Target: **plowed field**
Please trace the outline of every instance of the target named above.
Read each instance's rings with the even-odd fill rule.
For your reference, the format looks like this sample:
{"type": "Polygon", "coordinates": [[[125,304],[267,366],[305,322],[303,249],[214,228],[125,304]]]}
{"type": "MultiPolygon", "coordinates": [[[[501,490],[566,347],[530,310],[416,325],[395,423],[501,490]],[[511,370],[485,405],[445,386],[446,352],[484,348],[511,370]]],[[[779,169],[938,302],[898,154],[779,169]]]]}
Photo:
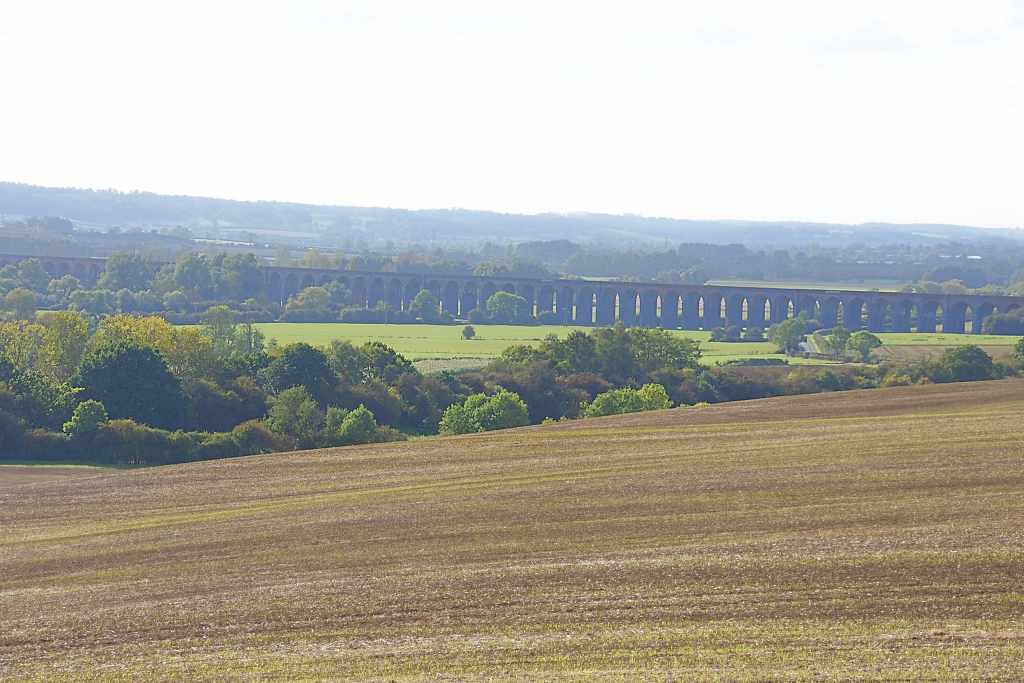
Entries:
{"type": "Polygon", "coordinates": [[[0,488],[0,679],[117,681],[426,680],[1020,680],[1024,664],[1024,380],[900,388],[762,400],[525,428],[505,432],[126,471],[0,488]]]}

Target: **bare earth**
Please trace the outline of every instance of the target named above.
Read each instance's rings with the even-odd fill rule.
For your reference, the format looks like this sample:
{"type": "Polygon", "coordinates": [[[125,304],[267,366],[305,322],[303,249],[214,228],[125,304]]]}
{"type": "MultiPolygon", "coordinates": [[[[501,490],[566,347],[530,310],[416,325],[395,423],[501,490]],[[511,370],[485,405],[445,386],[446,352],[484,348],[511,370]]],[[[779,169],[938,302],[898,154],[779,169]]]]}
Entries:
{"type": "Polygon", "coordinates": [[[106,470],[94,467],[63,466],[5,465],[0,464],[0,489],[5,489],[9,487],[23,484],[43,482],[88,476],[97,476],[106,470]]]}
{"type": "Polygon", "coordinates": [[[528,428],[489,434],[126,471],[0,488],[0,679],[117,681],[496,680],[1019,680],[1024,672],[1024,380],[901,388],[752,401],[528,428]]]}

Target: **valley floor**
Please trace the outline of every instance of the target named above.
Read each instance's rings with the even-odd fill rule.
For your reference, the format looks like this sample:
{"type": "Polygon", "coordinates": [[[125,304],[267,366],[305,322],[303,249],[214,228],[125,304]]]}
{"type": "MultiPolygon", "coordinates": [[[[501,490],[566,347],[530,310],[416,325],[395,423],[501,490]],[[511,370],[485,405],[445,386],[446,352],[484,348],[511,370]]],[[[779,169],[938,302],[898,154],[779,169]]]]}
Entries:
{"type": "Polygon", "coordinates": [[[536,680],[1019,680],[1024,667],[1024,379],[799,396],[676,409],[465,436],[122,471],[0,487],[0,679],[7,681],[536,680]]]}

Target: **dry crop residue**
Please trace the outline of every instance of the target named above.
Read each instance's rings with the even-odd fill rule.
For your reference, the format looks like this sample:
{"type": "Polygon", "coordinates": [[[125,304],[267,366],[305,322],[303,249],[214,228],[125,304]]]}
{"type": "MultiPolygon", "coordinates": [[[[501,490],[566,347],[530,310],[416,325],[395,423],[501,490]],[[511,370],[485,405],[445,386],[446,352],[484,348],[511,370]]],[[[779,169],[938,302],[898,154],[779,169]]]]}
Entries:
{"type": "Polygon", "coordinates": [[[526,428],[503,432],[128,471],[0,489],[0,680],[524,680],[1017,680],[1024,669],[1024,530],[1024,381],[1002,381],[769,399],[526,428]]]}

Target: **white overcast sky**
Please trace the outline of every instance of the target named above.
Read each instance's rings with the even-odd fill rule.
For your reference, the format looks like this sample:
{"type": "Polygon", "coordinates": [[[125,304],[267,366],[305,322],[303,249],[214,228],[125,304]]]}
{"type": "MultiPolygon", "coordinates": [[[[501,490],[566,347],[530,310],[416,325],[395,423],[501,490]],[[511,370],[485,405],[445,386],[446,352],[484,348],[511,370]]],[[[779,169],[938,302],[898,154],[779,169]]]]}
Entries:
{"type": "Polygon", "coordinates": [[[462,207],[522,213],[588,211],[706,219],[933,222],[999,227],[1024,226],[1024,2],[877,2],[467,3],[231,2],[61,2],[0,0],[0,179],[44,185],[148,190],[163,193],[410,208],[462,207]]]}

